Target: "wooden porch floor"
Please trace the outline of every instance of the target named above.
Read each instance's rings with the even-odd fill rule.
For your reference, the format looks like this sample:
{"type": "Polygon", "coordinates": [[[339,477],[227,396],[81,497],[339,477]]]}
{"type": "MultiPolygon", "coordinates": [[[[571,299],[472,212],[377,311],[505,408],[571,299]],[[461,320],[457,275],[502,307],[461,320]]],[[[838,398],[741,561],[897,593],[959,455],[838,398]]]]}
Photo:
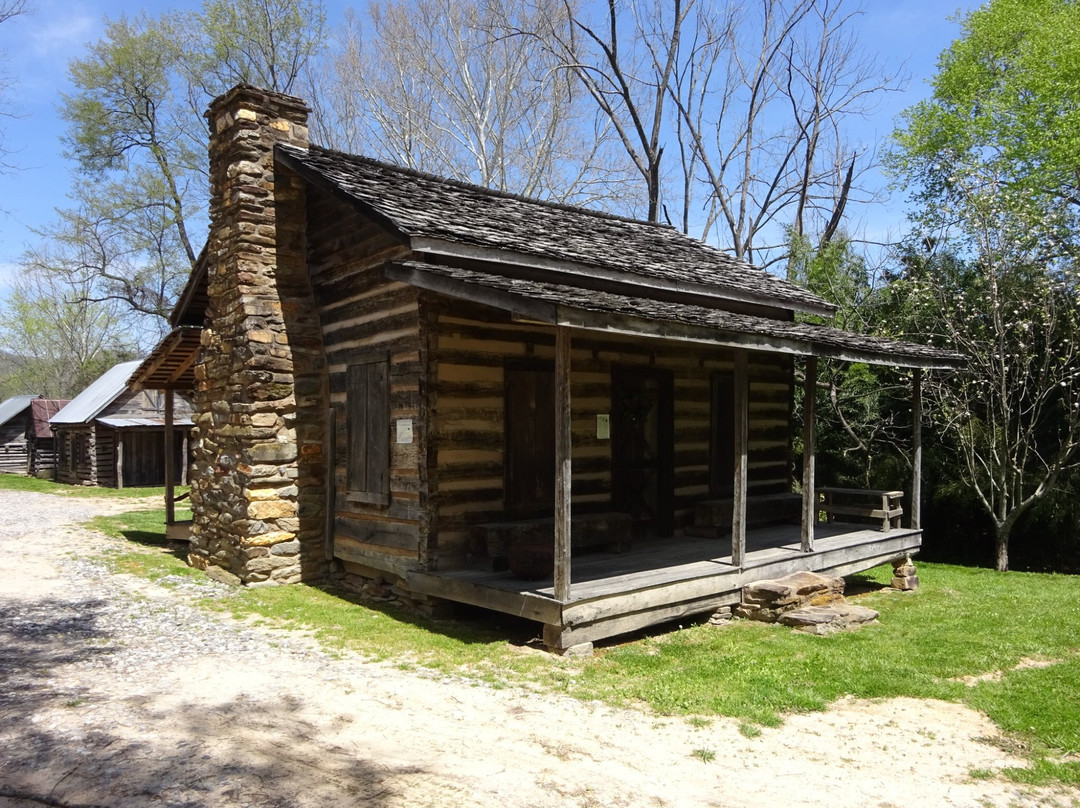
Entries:
{"type": "Polygon", "coordinates": [[[816,525],[814,552],[801,553],[798,525],[780,525],[748,530],[745,562],[741,570],[731,565],[731,540],[679,536],[666,540],[636,541],[632,551],[618,554],[594,552],[577,555],[572,559],[570,599],[562,603],[555,599],[552,580],[524,581],[508,573],[469,570],[409,573],[408,584],[413,591],[529,618],[545,624],[545,642],[556,649],[596,640],[739,602],[742,586],[756,580],[779,577],[797,571],[812,571],[842,576],[852,574],[917,551],[921,545],[921,530],[898,529],[886,532],[860,525],[834,523],[816,525]]]}

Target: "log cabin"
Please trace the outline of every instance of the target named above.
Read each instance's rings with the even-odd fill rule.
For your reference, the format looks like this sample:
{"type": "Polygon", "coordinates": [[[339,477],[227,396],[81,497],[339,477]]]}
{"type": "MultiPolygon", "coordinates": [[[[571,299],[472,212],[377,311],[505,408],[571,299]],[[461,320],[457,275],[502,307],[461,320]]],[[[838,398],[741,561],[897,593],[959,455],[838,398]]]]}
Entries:
{"type": "Polygon", "coordinates": [[[23,395],[9,398],[0,403],[0,472],[27,475],[29,466],[29,448],[27,436],[30,419],[31,402],[42,397],[38,395],[23,395]]]}
{"type": "Polygon", "coordinates": [[[736,602],[746,583],[802,570],[847,575],[891,560],[899,565],[919,550],[919,384],[923,371],[961,367],[962,356],[922,345],[855,334],[799,319],[833,314],[828,301],[663,225],[522,198],[310,145],[305,104],[295,98],[240,85],[210,104],[211,227],[205,260],[195,267],[172,323],[202,327],[195,361],[191,564],[237,584],[282,584],[339,574],[393,589],[419,606],[464,602],[537,621],[547,646],[560,651],[736,602]],[[915,411],[912,491],[819,491],[814,478],[814,407],[806,407],[802,480],[790,479],[796,365],[813,391],[818,361],[877,363],[912,368],[915,411]]]}
{"type": "MultiPolygon", "coordinates": [[[[131,391],[127,381],[139,366],[139,360],[117,364],[107,371],[48,420],[56,437],[56,481],[65,484],[99,486],[117,488],[164,485],[166,472],[164,395],[157,391],[131,391]]],[[[173,440],[182,445],[188,440],[191,406],[189,397],[179,395],[173,440]]],[[[172,458],[177,476],[187,476],[182,454],[172,458]]]]}

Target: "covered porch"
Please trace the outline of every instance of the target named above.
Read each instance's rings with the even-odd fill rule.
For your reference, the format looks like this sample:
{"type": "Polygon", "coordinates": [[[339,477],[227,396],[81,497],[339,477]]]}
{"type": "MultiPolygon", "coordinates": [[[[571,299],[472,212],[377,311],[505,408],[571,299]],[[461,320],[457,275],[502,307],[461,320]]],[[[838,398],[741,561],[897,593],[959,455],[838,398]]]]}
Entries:
{"type": "Polygon", "coordinates": [[[804,552],[801,526],[780,524],[746,530],[741,564],[733,560],[731,539],[700,538],[681,534],[673,538],[636,541],[632,549],[624,553],[592,552],[573,556],[573,578],[568,597],[558,597],[553,576],[534,581],[524,581],[507,571],[462,570],[441,572],[409,572],[406,583],[415,592],[511,614],[544,624],[544,642],[551,648],[561,650],[689,616],[707,613],[739,603],[743,586],[803,570],[844,577],[884,563],[908,558],[920,549],[922,531],[916,528],[898,528],[885,531],[871,526],[834,522],[815,524],[813,550],[804,552]]]}
{"type": "MultiPolygon", "coordinates": [[[[554,429],[553,552],[551,576],[533,585],[497,570],[415,569],[405,572],[406,587],[413,592],[513,614],[543,623],[545,644],[559,651],[738,602],[745,584],[804,570],[844,576],[890,561],[903,562],[921,547],[921,381],[924,370],[961,367],[964,358],[925,346],[847,333],[829,327],[673,302],[662,303],[610,293],[588,292],[559,284],[528,281],[430,265],[402,264],[389,268],[387,276],[451,298],[509,313],[511,322],[549,328],[553,344],[554,429]],[[574,427],[572,365],[583,358],[571,349],[581,343],[596,356],[595,340],[615,335],[645,346],[683,345],[688,350],[716,349],[731,357],[731,426],[723,431],[732,455],[724,508],[714,508],[708,524],[683,525],[669,538],[635,540],[628,552],[579,552],[572,479],[574,427]],[[836,489],[823,493],[815,478],[817,372],[820,359],[912,368],[912,472],[909,491],[864,492],[836,489]],[[749,440],[751,365],[766,355],[800,363],[804,393],[802,474],[794,493],[773,492],[771,496],[794,498],[795,513],[770,520],[756,519],[749,468],[752,451],[749,440]],[[864,503],[833,499],[865,494],[872,496],[864,503]],[[854,516],[875,519],[876,525],[851,524],[854,516]],[[848,520],[820,522],[823,514],[848,520]],[[704,535],[687,528],[708,527],[704,535]]],[[[617,448],[612,448],[612,479],[618,470],[617,448]]],[[[618,487],[613,481],[611,504],[617,512],[618,487]]],[[[649,373],[652,366],[630,372],[649,373]]]]}

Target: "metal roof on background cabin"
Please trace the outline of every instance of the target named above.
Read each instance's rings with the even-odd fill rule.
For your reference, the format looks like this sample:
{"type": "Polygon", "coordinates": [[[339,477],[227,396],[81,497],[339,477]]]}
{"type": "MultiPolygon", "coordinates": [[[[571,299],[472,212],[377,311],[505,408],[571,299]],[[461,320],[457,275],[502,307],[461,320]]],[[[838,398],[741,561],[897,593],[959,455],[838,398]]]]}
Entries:
{"type": "Polygon", "coordinates": [[[69,403],[69,400],[62,400],[38,398],[32,401],[30,405],[31,417],[27,432],[28,436],[32,435],[37,438],[47,438],[52,437],[52,431],[49,422],[50,418],[56,414],[69,403]]]}
{"type": "Polygon", "coordinates": [[[15,396],[3,401],[0,405],[0,427],[12,419],[23,412],[30,406],[32,401],[41,397],[40,395],[25,395],[21,396],[15,396]]]}
{"type": "Polygon", "coordinates": [[[640,285],[642,297],[650,297],[649,288],[662,288],[814,314],[832,314],[836,307],[819,296],[727,254],[669,226],[624,218],[580,207],[538,201],[313,146],[307,150],[279,144],[277,158],[308,180],[347,196],[377,221],[409,239],[413,251],[438,253],[451,245],[481,251],[468,257],[511,264],[540,261],[533,265],[569,276],[585,276],[588,267],[606,271],[608,279],[640,285]]]}
{"type": "Polygon", "coordinates": [[[87,424],[127,389],[128,379],[143,360],[134,360],[114,365],[72,400],[49,420],[52,425],[68,425],[87,424]]]}

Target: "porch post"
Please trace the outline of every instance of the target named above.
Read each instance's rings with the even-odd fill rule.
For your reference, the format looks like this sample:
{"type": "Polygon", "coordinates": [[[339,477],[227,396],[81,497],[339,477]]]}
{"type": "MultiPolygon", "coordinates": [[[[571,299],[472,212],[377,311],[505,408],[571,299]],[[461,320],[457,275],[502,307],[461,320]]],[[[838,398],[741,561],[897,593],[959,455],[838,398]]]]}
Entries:
{"type": "Polygon", "coordinates": [[[747,456],[748,430],[748,355],[746,350],[736,350],[734,357],[734,458],[735,462],[732,517],[732,565],[741,568],[744,562],[746,538],[746,506],[748,461],[747,456]]]}
{"type": "Polygon", "coordinates": [[[814,550],[814,534],[817,512],[817,496],[815,486],[816,416],[817,356],[807,356],[805,369],[803,439],[804,446],[802,492],[801,549],[805,554],[814,550]]]}
{"type": "Polygon", "coordinates": [[[922,454],[922,370],[916,367],[913,372],[912,406],[913,432],[912,486],[910,510],[910,528],[915,529],[921,529],[921,476],[922,454]]]}
{"type": "Polygon", "coordinates": [[[114,431],[115,439],[115,466],[116,488],[123,489],[124,449],[124,437],[125,433],[118,429],[114,431]]]}
{"type": "Polygon", "coordinates": [[[555,489],[555,512],[554,593],[557,600],[566,602],[570,595],[571,561],[571,431],[570,370],[570,335],[568,327],[557,325],[555,349],[555,457],[556,468],[555,489]]]}
{"type": "Polygon", "coordinates": [[[174,398],[172,389],[166,389],[164,393],[164,420],[165,424],[164,439],[165,469],[164,479],[166,492],[165,497],[166,525],[173,525],[175,521],[175,481],[174,477],[175,457],[174,422],[174,398]]]}

